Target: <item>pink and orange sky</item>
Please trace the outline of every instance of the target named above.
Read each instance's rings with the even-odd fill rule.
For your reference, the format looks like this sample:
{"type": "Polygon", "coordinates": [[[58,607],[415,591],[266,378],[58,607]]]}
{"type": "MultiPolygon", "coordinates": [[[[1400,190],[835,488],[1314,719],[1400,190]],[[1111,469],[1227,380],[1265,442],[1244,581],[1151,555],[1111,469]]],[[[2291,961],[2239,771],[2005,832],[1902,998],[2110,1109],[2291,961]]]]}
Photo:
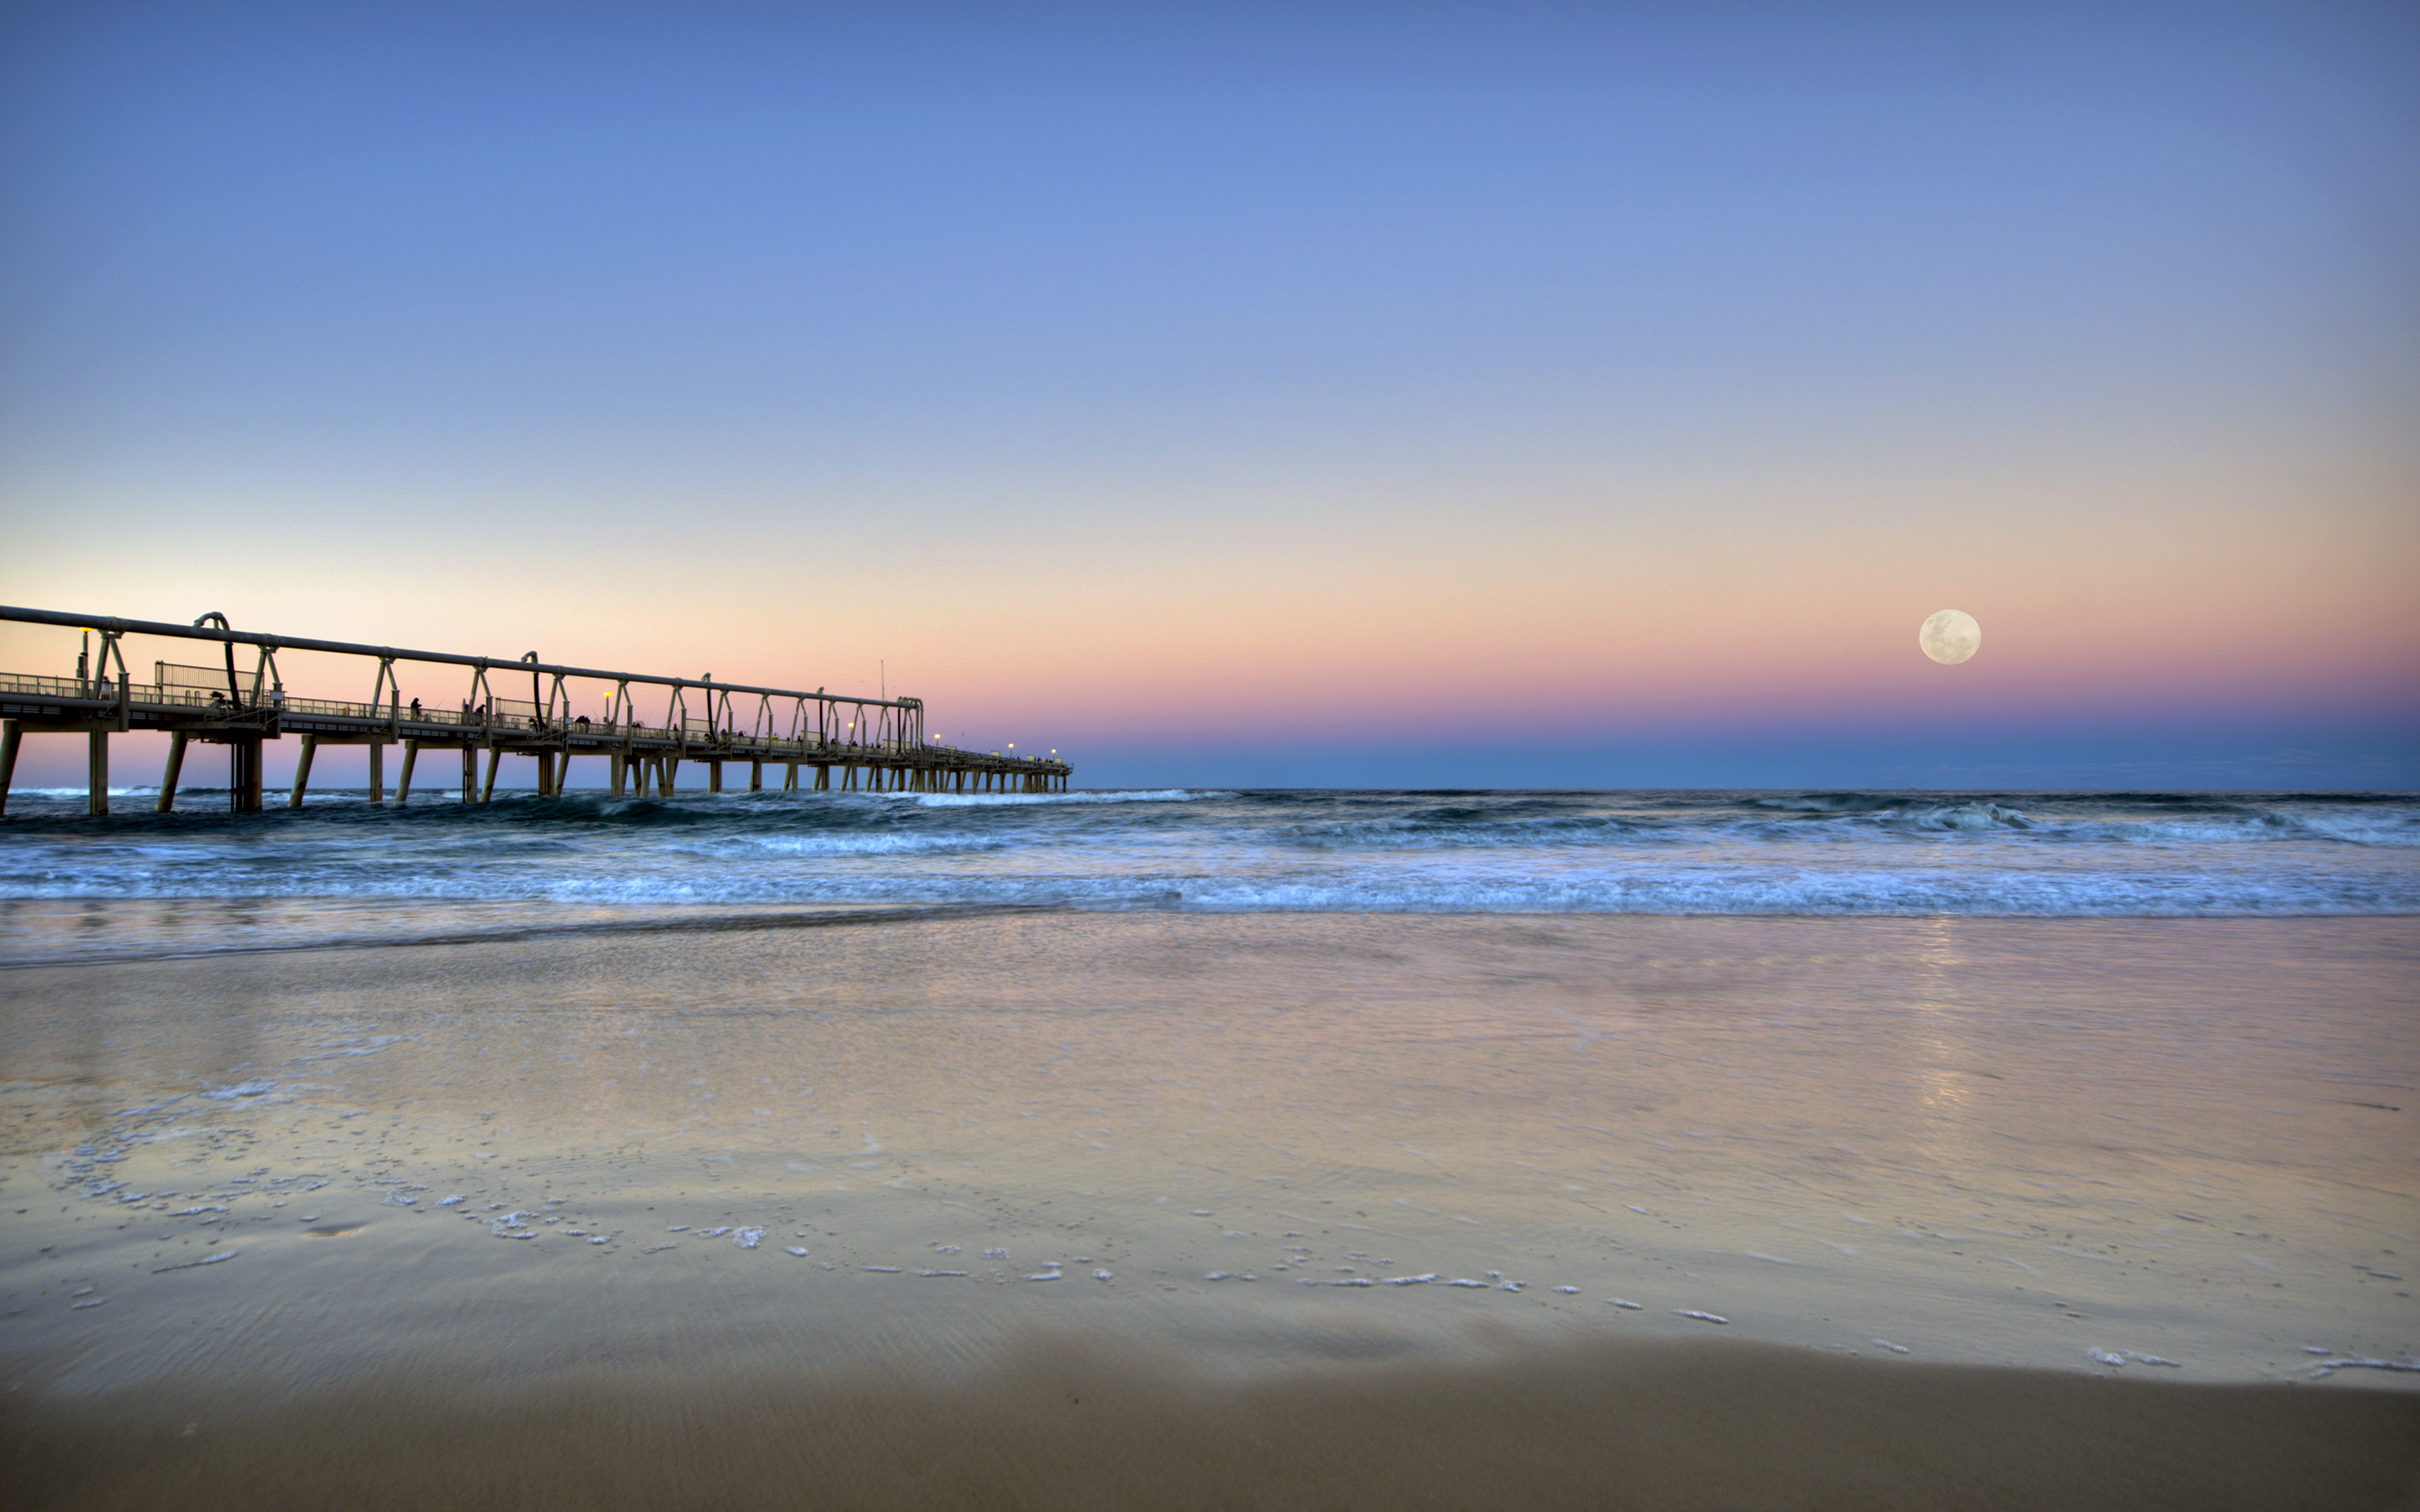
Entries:
{"type": "MultiPolygon", "coordinates": [[[[2400,7],[1780,8],[212,8],[30,5],[0,20],[1,603],[178,621],[217,609],[244,628],[858,692],[914,692],[950,740],[1065,750],[1084,785],[2420,786],[2420,23],[2400,7]],[[1982,654],[1944,668],[1916,652],[1917,622],[1948,606],[1982,622],[1982,654]]],[[[0,625],[0,671],[67,671],[73,635],[0,625]]],[[[19,781],[81,781],[78,742],[31,741],[19,781]]],[[[295,663],[289,687],[358,698],[354,672],[295,663]]],[[[117,779],[153,779],[131,737],[117,779]]]]}

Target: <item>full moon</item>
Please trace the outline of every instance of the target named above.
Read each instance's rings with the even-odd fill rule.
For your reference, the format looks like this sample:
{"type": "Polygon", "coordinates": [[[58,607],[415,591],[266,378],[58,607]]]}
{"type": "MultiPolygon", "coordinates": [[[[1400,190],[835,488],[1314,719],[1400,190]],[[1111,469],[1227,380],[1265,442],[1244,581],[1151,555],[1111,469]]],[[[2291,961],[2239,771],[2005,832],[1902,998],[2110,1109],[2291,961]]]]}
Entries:
{"type": "Polygon", "coordinates": [[[1933,613],[1921,624],[1918,639],[1921,649],[1931,659],[1943,664],[1962,663],[1973,656],[1979,647],[1981,636],[1979,625],[1972,616],[1957,609],[1945,609],[1933,613]]]}

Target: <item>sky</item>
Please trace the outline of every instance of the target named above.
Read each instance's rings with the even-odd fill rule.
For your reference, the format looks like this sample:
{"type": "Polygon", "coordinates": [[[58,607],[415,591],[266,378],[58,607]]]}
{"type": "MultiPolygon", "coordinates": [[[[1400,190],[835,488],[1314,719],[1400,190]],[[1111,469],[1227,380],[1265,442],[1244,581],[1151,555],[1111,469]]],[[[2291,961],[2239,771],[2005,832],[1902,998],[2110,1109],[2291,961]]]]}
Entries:
{"type": "MultiPolygon", "coordinates": [[[[932,732],[981,748],[1061,748],[1087,785],[2420,788],[2420,12],[2400,5],[1802,6],[58,5],[19,0],[0,20],[0,604],[179,622],[217,609],[243,629],[926,700],[932,732]],[[1950,668],[1919,654],[1916,625],[1945,607],[1980,621],[1980,654],[1950,668]]],[[[0,625],[0,671],[70,671],[73,634],[0,625]]],[[[80,740],[29,738],[18,781],[81,783],[80,740]]],[[[302,667],[296,693],[365,697],[360,669],[302,667]]],[[[117,780],[149,780],[157,742],[124,736],[117,780]]],[[[462,679],[429,669],[405,691],[451,703],[462,679]]]]}

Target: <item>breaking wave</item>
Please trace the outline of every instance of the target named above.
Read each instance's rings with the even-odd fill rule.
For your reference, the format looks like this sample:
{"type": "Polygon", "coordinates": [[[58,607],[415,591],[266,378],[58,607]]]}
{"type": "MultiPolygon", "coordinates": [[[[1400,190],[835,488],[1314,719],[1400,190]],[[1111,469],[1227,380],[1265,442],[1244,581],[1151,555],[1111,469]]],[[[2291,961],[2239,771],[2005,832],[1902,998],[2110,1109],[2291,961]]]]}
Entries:
{"type": "Polygon", "coordinates": [[[174,922],[172,903],[261,903],[242,924],[222,909],[209,928],[279,940],[390,936],[401,913],[439,911],[519,927],[535,918],[687,918],[751,910],[1016,908],[1263,911],[2206,917],[2420,913],[2420,803],[2404,795],[1161,791],[1035,795],[753,793],[613,800],[597,795],[374,806],[339,791],[254,817],[202,811],[85,817],[83,793],[15,792],[0,829],[0,959],[19,959],[34,903],[90,899],[159,902],[162,932],[204,926],[174,922]]]}

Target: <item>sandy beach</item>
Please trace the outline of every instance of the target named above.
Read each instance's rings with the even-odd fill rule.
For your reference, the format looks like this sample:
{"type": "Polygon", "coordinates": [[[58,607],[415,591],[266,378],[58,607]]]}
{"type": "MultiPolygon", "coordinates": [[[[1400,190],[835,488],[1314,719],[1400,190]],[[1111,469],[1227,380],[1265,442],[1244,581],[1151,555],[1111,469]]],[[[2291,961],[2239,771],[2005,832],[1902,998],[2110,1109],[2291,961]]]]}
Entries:
{"type": "Polygon", "coordinates": [[[641,1506],[815,1473],[836,1504],[1112,1504],[1177,1475],[1200,1504],[2034,1504],[2067,1482],[2119,1505],[2388,1504],[2412,1480],[2414,1310],[2399,1267],[2420,1225],[2397,1087],[2420,1079],[2408,1026],[2414,930],[2406,919],[2173,921],[1104,915],[1014,912],[273,952],[19,968],[8,974],[6,1353],[13,1453],[52,1504],[233,1504],[232,1492],[399,1504],[446,1485],[540,1495],[511,1464],[548,1455],[543,1495],[641,1506]]]}

